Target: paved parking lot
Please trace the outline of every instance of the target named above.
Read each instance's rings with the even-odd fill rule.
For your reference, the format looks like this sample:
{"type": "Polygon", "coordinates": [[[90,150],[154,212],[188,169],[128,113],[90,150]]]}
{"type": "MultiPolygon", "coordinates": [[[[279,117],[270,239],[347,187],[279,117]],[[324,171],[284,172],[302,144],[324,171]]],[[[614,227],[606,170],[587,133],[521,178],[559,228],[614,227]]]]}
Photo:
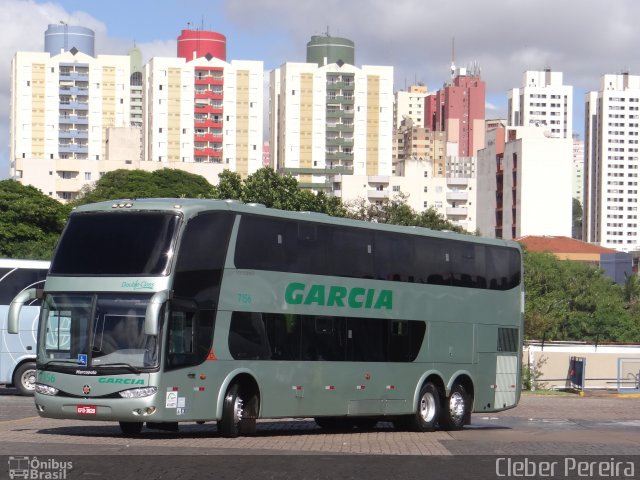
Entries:
{"type": "Polygon", "coordinates": [[[69,454],[98,453],[111,454],[152,452],[156,454],[225,454],[229,453],[272,454],[315,454],[426,455],[490,454],[526,455],[533,454],[578,455],[636,455],[640,450],[640,398],[618,398],[614,395],[581,397],[524,395],[518,408],[494,414],[473,414],[472,425],[459,432],[412,433],[392,430],[390,423],[382,422],[373,430],[342,433],[328,433],[318,428],[311,419],[260,420],[256,436],[233,439],[218,436],[215,424],[181,424],[178,434],[145,429],[138,438],[122,437],[119,428],[115,423],[52,420],[36,417],[31,399],[0,393],[0,455],[29,454],[69,454]]]}

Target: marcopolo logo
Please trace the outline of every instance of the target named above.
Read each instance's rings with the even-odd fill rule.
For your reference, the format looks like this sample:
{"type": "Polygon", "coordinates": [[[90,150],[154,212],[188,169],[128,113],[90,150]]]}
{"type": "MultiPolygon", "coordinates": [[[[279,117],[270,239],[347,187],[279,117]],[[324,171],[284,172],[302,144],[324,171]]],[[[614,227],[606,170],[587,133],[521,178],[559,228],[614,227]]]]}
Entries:
{"type": "Polygon", "coordinates": [[[369,289],[360,287],[348,288],[344,286],[328,286],[316,284],[309,285],[293,282],[288,285],[285,292],[285,302],[294,305],[313,305],[333,307],[344,307],[356,309],[384,309],[391,310],[393,307],[393,292],[390,290],[369,289]]]}
{"type": "Polygon", "coordinates": [[[98,383],[109,384],[135,385],[144,385],[144,380],[142,379],[124,378],[102,377],[98,379],[98,383]]]}

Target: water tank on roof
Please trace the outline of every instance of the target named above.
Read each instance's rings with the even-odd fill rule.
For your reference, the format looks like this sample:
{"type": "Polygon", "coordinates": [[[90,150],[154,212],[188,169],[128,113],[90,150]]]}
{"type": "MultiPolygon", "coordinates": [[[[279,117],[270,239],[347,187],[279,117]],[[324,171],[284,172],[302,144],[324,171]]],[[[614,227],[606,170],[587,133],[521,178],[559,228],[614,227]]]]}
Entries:
{"type": "Polygon", "coordinates": [[[217,58],[226,62],[226,37],[219,33],[211,31],[197,30],[183,30],[177,40],[177,53],[178,57],[183,58],[188,62],[197,58],[217,58]]]}
{"type": "Polygon", "coordinates": [[[85,27],[68,25],[64,22],[59,24],[49,24],[45,34],[45,51],[53,56],[59,54],[64,51],[78,51],[91,56],[95,56],[95,34],[93,30],[85,27]]]}
{"type": "Polygon", "coordinates": [[[339,65],[346,64],[355,65],[355,47],[354,42],[346,38],[326,36],[312,36],[310,41],[307,44],[307,54],[306,59],[307,63],[316,63],[320,66],[335,63],[339,65]]]}

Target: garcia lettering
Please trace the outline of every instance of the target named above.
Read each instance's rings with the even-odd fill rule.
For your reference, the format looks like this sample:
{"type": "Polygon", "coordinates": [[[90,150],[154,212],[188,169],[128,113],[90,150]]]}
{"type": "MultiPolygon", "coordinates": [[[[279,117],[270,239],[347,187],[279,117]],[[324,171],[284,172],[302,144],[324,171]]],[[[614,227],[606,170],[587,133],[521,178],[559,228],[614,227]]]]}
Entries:
{"type": "Polygon", "coordinates": [[[312,305],[343,308],[362,309],[384,309],[391,310],[393,307],[393,292],[390,290],[381,290],[369,288],[355,287],[350,289],[344,286],[327,286],[319,284],[306,285],[305,283],[293,282],[287,286],[285,293],[285,302],[292,305],[312,305]]]}

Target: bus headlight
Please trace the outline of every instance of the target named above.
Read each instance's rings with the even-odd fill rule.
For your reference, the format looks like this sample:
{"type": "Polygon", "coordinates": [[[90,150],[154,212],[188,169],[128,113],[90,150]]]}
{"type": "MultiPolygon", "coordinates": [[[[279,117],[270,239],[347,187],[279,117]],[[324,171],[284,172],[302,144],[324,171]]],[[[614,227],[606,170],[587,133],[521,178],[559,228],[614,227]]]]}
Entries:
{"type": "Polygon", "coordinates": [[[119,395],[124,398],[138,398],[145,397],[153,395],[157,392],[157,387],[145,387],[139,388],[134,389],[126,390],[119,392],[119,395]]]}
{"type": "Polygon", "coordinates": [[[52,396],[56,395],[59,391],[59,389],[44,384],[36,383],[35,386],[35,391],[40,394],[52,396]]]}

